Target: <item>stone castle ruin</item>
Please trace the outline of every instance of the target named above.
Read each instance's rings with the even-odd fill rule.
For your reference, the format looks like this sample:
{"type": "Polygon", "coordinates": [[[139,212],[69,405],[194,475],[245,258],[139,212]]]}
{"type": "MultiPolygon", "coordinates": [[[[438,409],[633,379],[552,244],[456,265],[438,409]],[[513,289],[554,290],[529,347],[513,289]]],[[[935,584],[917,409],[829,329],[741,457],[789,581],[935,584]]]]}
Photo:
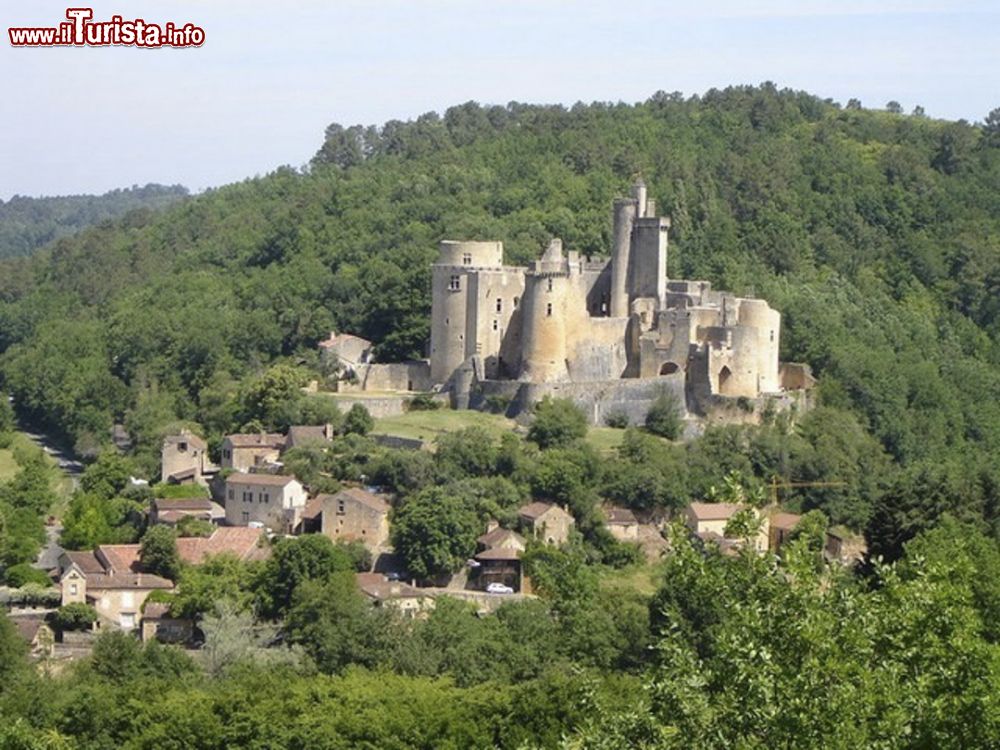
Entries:
{"type": "Polygon", "coordinates": [[[503,405],[512,417],[546,395],[569,397],[584,409],[593,423],[600,424],[611,414],[626,415],[631,423],[641,423],[652,402],[665,390],[673,393],[686,416],[726,419],[725,413],[761,411],[769,401],[775,409],[787,408],[814,384],[807,366],[779,364],[781,317],[766,301],[713,290],[707,281],[670,280],[667,274],[669,218],[659,217],[642,181],[637,181],[630,197],[614,200],[611,259],[588,259],[552,240],[540,258],[527,267],[504,265],[502,242],[442,242],[432,276],[432,314],[429,383],[433,388],[450,394],[452,405],[459,408],[503,405]]]}

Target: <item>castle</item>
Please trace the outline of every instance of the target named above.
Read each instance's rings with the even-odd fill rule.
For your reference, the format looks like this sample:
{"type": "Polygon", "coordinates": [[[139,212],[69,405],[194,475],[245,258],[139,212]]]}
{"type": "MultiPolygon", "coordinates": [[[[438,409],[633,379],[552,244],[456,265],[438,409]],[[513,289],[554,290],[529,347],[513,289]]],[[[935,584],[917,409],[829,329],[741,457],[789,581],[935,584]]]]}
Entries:
{"type": "Polygon", "coordinates": [[[546,395],[565,396],[577,402],[597,425],[617,411],[634,423],[641,422],[651,402],[665,390],[674,393],[685,414],[704,416],[738,400],[744,408],[766,399],[787,404],[790,392],[808,389],[813,381],[805,365],[779,365],[780,315],[765,301],[712,290],[708,281],[669,280],[667,270],[669,218],[659,217],[642,181],[634,184],[631,197],[614,200],[611,259],[592,260],[565,249],[557,238],[530,267],[504,266],[502,242],[441,242],[438,260],[432,267],[432,313],[429,381],[433,387],[450,392],[453,406],[477,408],[489,402],[509,404],[513,414],[546,395]]]}

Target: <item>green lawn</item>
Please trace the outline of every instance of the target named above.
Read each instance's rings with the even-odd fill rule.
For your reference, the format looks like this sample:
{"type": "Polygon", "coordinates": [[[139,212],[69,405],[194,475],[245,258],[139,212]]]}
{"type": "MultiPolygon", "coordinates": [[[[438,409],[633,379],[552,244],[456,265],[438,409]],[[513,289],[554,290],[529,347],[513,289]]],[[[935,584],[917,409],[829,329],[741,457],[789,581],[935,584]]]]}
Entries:
{"type": "Polygon", "coordinates": [[[497,415],[468,410],[439,409],[431,411],[412,411],[402,415],[377,419],[373,433],[416,439],[431,443],[441,434],[475,426],[482,428],[497,438],[501,435],[514,429],[515,425],[513,421],[497,415]]]}
{"type": "Polygon", "coordinates": [[[662,580],[664,565],[661,561],[654,563],[647,563],[631,566],[621,570],[607,570],[601,573],[600,584],[604,589],[623,590],[631,590],[643,596],[652,596],[658,589],[662,580]]]}
{"type": "Polygon", "coordinates": [[[0,482],[4,482],[10,479],[17,473],[19,468],[17,463],[14,458],[12,450],[6,449],[0,449],[0,482]]]}
{"type": "Polygon", "coordinates": [[[610,454],[618,448],[622,443],[625,433],[624,429],[605,427],[592,427],[588,430],[586,441],[601,454],[610,454]]]}

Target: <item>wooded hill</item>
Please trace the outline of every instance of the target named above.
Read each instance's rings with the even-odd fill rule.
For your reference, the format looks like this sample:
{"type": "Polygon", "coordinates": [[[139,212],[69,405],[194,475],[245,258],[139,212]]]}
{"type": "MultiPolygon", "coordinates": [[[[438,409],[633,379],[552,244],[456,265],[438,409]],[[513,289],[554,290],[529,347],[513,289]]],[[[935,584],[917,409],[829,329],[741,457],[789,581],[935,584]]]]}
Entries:
{"type": "MultiPolygon", "coordinates": [[[[609,204],[641,173],[661,211],[672,216],[670,270],[678,277],[708,279],[717,287],[764,297],[783,314],[782,359],[809,362],[821,380],[821,402],[835,410],[848,411],[879,441],[897,470],[885,492],[968,517],[993,519],[1000,481],[1000,112],[976,125],[839,105],[767,84],[710,91],[695,97],[658,93],[642,104],[462,106],[377,128],[331,126],[309,170],[289,169],[208,192],[159,212],[136,212],[62,239],[32,256],[0,265],[0,387],[11,391],[20,410],[85,447],[105,441],[111,422],[123,419],[140,442],[177,417],[197,421],[215,432],[235,427],[233,403],[246,381],[280,358],[304,357],[331,328],[372,338],[383,361],[423,354],[428,340],[430,266],[441,238],[502,239],[510,262],[527,262],[555,235],[583,253],[605,254],[610,244],[609,204]]],[[[814,476],[832,478],[853,466],[816,466],[814,476]]],[[[825,441],[849,440],[834,430],[825,441]]]]}
{"type": "Polygon", "coordinates": [[[188,191],[183,186],[165,186],[150,184],[145,186],[114,190],[101,195],[82,195],[34,198],[16,195],[7,202],[0,201],[0,259],[30,255],[36,249],[48,243],[105,220],[116,219],[130,211],[142,209],[155,210],[166,206],[188,195],[188,191]]]}

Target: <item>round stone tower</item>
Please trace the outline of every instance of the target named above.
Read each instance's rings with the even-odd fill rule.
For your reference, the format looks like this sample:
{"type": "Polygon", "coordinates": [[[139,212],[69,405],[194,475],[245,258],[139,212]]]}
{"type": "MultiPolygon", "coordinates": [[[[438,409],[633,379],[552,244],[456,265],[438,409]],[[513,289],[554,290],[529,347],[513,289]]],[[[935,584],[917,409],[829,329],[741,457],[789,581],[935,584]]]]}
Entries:
{"type": "Polygon", "coordinates": [[[739,325],[756,330],[756,344],[751,350],[738,352],[740,356],[748,359],[757,370],[757,389],[759,393],[775,392],[780,389],[779,364],[779,351],[781,316],[763,299],[742,299],[739,308],[739,325]]]}
{"type": "Polygon", "coordinates": [[[501,242],[469,242],[441,241],[439,248],[439,258],[432,268],[431,349],[430,353],[431,379],[433,383],[444,383],[465,360],[474,353],[474,341],[468,341],[475,336],[467,330],[468,322],[476,311],[468,308],[476,303],[476,296],[469,292],[478,270],[497,269],[503,265],[503,246],[501,242]]]}
{"type": "Polygon", "coordinates": [[[538,383],[566,381],[569,376],[566,363],[566,302],[570,292],[568,268],[563,258],[561,242],[554,239],[540,261],[536,261],[532,269],[527,274],[523,306],[522,361],[521,380],[538,383]]]}

